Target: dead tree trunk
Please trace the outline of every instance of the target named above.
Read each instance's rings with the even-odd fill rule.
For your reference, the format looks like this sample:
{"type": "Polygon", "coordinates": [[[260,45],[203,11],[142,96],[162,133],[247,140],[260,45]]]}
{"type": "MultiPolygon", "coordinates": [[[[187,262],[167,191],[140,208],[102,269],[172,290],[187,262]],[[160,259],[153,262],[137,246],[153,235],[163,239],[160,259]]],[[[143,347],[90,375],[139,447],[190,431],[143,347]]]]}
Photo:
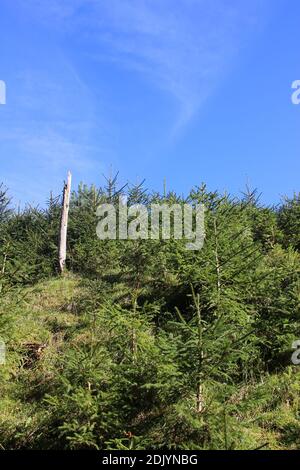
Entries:
{"type": "Polygon", "coordinates": [[[63,273],[65,268],[66,257],[67,237],[68,216],[69,212],[69,208],[71,188],[71,179],[72,177],[70,172],[68,172],[67,183],[65,183],[63,191],[62,211],[61,216],[60,230],[59,245],[59,264],[60,272],[63,273]]]}

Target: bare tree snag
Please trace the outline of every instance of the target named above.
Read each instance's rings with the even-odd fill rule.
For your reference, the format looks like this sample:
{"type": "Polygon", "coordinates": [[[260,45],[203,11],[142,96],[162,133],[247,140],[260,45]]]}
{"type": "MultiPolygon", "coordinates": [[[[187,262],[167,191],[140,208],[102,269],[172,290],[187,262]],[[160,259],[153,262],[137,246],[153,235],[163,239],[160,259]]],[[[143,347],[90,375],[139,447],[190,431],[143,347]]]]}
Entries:
{"type": "Polygon", "coordinates": [[[62,208],[60,228],[59,247],[59,264],[60,272],[63,273],[65,268],[66,257],[67,241],[67,233],[68,219],[70,199],[71,187],[71,182],[72,176],[69,170],[68,174],[67,181],[64,185],[63,193],[62,208]]]}

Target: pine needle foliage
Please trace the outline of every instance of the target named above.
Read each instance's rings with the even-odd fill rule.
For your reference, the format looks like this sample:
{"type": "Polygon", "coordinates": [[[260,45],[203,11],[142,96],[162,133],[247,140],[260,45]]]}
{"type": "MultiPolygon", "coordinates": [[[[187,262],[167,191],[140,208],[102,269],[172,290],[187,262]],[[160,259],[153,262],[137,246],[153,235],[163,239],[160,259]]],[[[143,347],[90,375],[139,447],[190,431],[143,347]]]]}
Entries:
{"type": "Polygon", "coordinates": [[[103,187],[80,185],[72,194],[69,219],[67,273],[64,277],[58,276],[57,253],[61,199],[51,194],[45,206],[15,209],[4,186],[0,184],[0,337],[6,344],[6,363],[0,365],[0,447],[6,449],[243,449],[298,449],[300,444],[300,368],[291,363],[292,343],[300,337],[299,226],[299,195],[284,199],[278,207],[265,207],[260,201],[258,193],[247,188],[240,198],[208,190],[205,183],[193,188],[187,196],[180,196],[164,187],[163,194],[147,190],[144,181],[135,184],[120,184],[117,175],[106,178],[103,187]],[[205,204],[205,243],[200,251],[186,251],[186,240],[99,240],[96,235],[97,207],[104,202],[118,205],[120,197],[132,204],[144,204],[150,209],[151,203],[205,204]]]}

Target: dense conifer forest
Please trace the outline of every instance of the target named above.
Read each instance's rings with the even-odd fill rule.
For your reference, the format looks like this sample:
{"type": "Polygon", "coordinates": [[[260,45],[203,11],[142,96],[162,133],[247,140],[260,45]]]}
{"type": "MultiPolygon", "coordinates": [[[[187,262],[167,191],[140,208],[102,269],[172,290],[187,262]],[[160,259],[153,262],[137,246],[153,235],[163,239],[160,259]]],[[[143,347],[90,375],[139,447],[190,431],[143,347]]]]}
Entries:
{"type": "Polygon", "coordinates": [[[69,218],[66,273],[59,275],[57,251],[62,198],[51,196],[46,206],[15,209],[5,185],[0,187],[0,336],[6,347],[6,362],[0,365],[0,445],[2,449],[271,449],[300,449],[300,366],[292,363],[292,344],[300,338],[299,280],[300,254],[300,195],[284,198],[278,206],[268,207],[261,203],[256,191],[247,190],[238,198],[208,190],[204,184],[194,188],[185,199],[174,192],[157,193],[146,190],[143,185],[121,188],[115,177],[100,188],[81,185],[72,193],[69,218]],[[186,251],[185,240],[98,240],[96,233],[98,205],[105,202],[116,203],[122,191],[127,194],[128,204],[162,202],[166,204],[201,203],[205,205],[205,243],[200,251],[186,251]]]}

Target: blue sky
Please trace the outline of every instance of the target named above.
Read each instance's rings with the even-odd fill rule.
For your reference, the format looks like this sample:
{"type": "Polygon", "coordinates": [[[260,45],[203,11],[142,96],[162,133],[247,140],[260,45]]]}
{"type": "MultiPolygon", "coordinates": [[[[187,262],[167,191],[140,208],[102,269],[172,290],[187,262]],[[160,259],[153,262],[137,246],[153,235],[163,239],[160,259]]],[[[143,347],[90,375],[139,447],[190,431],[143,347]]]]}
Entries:
{"type": "Polygon", "coordinates": [[[67,170],[71,168],[75,185],[79,182],[102,184],[102,175],[119,170],[122,184],[127,181],[134,183],[146,178],[147,188],[162,190],[164,177],[168,187],[184,194],[194,185],[206,182],[209,188],[237,194],[248,184],[261,190],[265,203],[278,203],[282,194],[290,195],[299,190],[300,107],[291,104],[292,82],[300,78],[300,1],[294,0],[128,0],[0,0],[0,79],[7,83],[7,105],[0,105],[0,178],[9,188],[16,202],[44,203],[51,189],[58,194],[67,170]]]}

